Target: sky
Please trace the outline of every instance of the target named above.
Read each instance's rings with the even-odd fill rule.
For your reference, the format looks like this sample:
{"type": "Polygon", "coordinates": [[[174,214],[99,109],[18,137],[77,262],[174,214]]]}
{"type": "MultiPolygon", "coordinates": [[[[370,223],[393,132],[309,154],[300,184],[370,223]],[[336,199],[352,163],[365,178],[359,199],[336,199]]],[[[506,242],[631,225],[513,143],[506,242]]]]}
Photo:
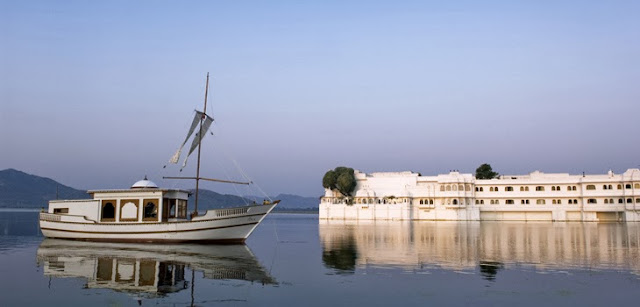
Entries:
{"type": "MultiPolygon", "coordinates": [[[[285,193],[307,196],[321,196],[324,171],[346,165],[365,172],[412,170],[430,176],[454,169],[472,174],[481,163],[490,163],[500,174],[524,174],[534,171],[570,173],[602,173],[640,167],[640,26],[639,1],[149,1],[0,1],[0,169],[12,168],[53,179],[79,189],[125,188],[145,175],[163,187],[193,187],[193,182],[163,180],[161,176],[194,175],[195,156],[181,174],[175,165],[164,167],[185,136],[195,109],[203,109],[206,72],[211,74],[207,112],[216,119],[209,135],[203,142],[201,176],[241,181],[244,173],[269,195],[285,193]]],[[[257,191],[216,183],[203,183],[201,187],[225,193],[250,194],[257,191]]]]}

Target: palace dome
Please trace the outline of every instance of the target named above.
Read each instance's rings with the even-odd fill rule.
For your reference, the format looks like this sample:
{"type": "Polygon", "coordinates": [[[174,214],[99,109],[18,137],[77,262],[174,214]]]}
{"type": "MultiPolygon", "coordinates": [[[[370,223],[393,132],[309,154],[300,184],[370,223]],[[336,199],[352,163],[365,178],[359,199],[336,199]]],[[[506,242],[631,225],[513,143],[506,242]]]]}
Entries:
{"type": "Polygon", "coordinates": [[[158,186],[153,182],[147,179],[146,175],[145,178],[142,180],[138,181],[131,186],[132,189],[136,189],[153,188],[158,188],[158,186]]]}

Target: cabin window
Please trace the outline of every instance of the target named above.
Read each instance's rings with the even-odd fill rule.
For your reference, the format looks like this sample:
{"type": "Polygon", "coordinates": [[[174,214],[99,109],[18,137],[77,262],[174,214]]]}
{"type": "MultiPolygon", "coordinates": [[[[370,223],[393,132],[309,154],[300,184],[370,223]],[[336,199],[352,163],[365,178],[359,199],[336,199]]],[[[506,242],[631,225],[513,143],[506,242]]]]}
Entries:
{"type": "Polygon", "coordinates": [[[595,185],[587,185],[586,188],[586,190],[595,190],[595,185]]]}
{"type": "Polygon", "coordinates": [[[114,200],[104,200],[102,201],[101,216],[101,220],[104,221],[115,221],[115,205],[113,205],[117,202],[114,200]]]}
{"type": "Polygon", "coordinates": [[[68,214],[68,208],[54,208],[54,212],[52,213],[57,214],[68,214]]]}
{"type": "Polygon", "coordinates": [[[536,186],[536,191],[545,191],[545,188],[542,186],[536,186]]]}
{"type": "Polygon", "coordinates": [[[154,220],[158,221],[158,200],[156,199],[145,199],[144,201],[143,214],[143,220],[149,220],[147,221],[154,220]]]}
{"type": "Polygon", "coordinates": [[[120,201],[120,220],[123,221],[137,221],[138,219],[138,210],[139,200],[137,199],[124,199],[120,201]]]}
{"type": "MultiPolygon", "coordinates": [[[[177,218],[186,218],[187,214],[187,200],[178,200],[178,202],[177,207],[178,205],[177,214],[177,218]]],[[[372,201],[371,199],[370,201],[372,201]]]]}

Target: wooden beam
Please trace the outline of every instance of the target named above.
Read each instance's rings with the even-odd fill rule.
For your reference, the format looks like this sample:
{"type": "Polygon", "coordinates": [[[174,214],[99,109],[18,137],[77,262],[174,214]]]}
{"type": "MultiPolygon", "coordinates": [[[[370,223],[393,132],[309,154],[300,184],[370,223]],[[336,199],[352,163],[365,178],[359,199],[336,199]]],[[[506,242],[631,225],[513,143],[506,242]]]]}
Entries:
{"type": "Polygon", "coordinates": [[[218,179],[209,178],[199,177],[163,177],[163,179],[185,179],[200,180],[204,180],[216,182],[228,183],[237,184],[241,184],[248,185],[252,183],[253,182],[246,182],[234,181],[218,179]]]}

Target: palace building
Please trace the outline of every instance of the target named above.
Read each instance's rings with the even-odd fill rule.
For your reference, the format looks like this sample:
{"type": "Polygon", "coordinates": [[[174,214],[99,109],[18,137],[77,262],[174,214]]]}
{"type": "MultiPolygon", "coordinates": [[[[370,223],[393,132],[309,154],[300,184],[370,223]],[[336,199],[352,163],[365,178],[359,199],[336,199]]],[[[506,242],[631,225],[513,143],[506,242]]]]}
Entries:
{"type": "Polygon", "coordinates": [[[393,220],[472,220],[560,221],[640,221],[640,169],[629,169],[621,174],[615,174],[611,171],[600,175],[572,175],[564,173],[544,173],[536,171],[526,175],[502,175],[495,179],[479,180],[471,174],[466,174],[455,171],[434,176],[426,176],[413,172],[383,172],[367,174],[355,170],[357,184],[352,197],[346,198],[338,192],[326,189],[325,194],[321,199],[319,210],[320,219],[393,220]]]}

